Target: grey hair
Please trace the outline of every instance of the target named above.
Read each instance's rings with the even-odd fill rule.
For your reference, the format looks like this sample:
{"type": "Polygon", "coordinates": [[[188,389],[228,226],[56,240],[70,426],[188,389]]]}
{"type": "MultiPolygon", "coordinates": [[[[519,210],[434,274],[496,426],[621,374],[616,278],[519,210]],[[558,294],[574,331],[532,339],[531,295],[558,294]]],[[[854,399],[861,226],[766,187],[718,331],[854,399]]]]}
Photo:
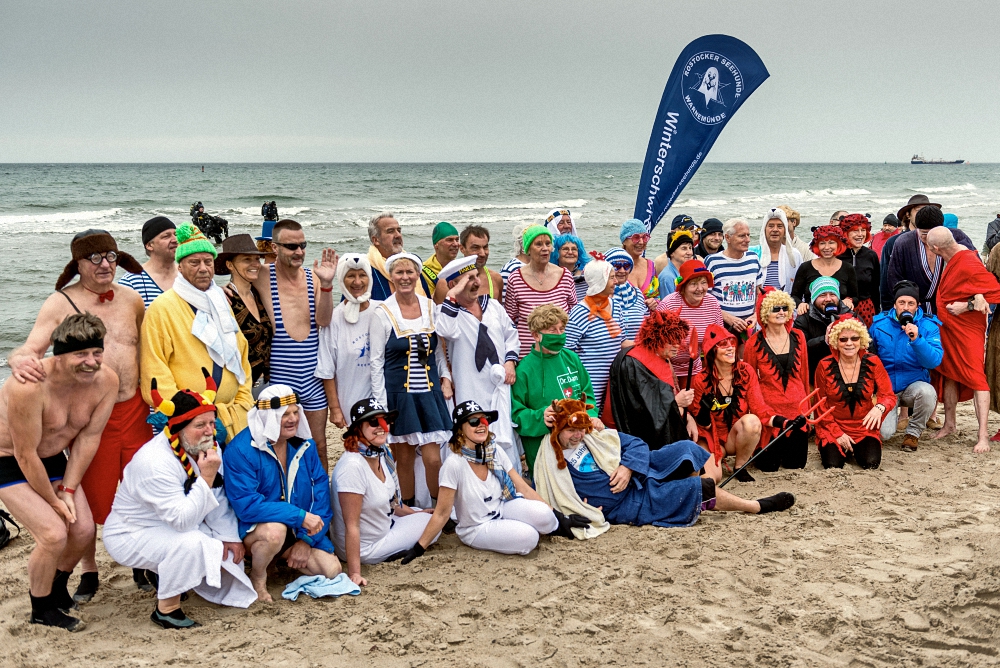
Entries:
{"type": "Polygon", "coordinates": [[[738,224],[746,224],[749,230],[749,223],[745,220],[741,218],[731,218],[724,222],[723,227],[723,233],[725,237],[729,237],[733,235],[738,224]]]}
{"type": "Polygon", "coordinates": [[[368,235],[370,240],[380,235],[380,231],[377,224],[383,219],[390,218],[395,219],[396,217],[394,213],[390,212],[381,212],[371,217],[368,226],[368,235]]]}

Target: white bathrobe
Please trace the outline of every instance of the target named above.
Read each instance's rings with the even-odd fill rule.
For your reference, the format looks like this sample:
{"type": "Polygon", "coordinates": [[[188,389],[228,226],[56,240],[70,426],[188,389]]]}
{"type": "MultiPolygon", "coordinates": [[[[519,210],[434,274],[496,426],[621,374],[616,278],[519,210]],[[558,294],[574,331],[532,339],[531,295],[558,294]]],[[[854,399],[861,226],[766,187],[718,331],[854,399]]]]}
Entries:
{"type": "Polygon", "coordinates": [[[158,599],[167,599],[193,589],[202,598],[217,604],[245,608],[254,602],[257,596],[241,564],[234,564],[230,554],[223,562],[223,542],[240,542],[237,519],[221,486],[213,489],[200,475],[186,496],[183,489],[187,476],[183,467],[172,451],[165,435],[160,433],[142,447],[126,467],[103,533],[103,542],[110,556],[125,567],[153,570],[159,575],[158,599]]]}

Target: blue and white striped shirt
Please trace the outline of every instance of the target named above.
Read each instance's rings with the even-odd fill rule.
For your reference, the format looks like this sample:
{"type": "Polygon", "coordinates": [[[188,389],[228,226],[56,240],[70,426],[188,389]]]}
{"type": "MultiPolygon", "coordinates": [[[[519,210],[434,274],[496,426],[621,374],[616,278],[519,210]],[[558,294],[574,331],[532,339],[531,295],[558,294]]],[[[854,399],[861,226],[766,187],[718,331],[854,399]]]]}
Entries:
{"type": "Polygon", "coordinates": [[[712,272],[714,279],[714,287],[710,292],[718,301],[723,312],[739,318],[748,318],[754,313],[758,286],[762,283],[764,278],[757,254],[748,251],[738,260],[729,258],[722,252],[708,256],[705,260],[706,267],[712,272]]]}
{"type": "Polygon", "coordinates": [[[117,282],[121,285],[124,285],[131,288],[137,292],[143,300],[145,307],[148,308],[154,299],[164,292],[160,287],[144,269],[140,274],[135,274],[127,273],[117,282]]]}
{"type": "MultiPolygon", "coordinates": [[[[590,312],[587,303],[583,302],[575,305],[570,311],[566,331],[566,349],[576,352],[590,377],[595,396],[594,405],[600,408],[604,400],[605,391],[608,383],[611,365],[621,348],[625,333],[621,331],[617,337],[611,337],[606,322],[598,316],[589,321],[590,312]]],[[[611,298],[612,319],[616,323],[622,322],[621,302],[611,298]]]]}

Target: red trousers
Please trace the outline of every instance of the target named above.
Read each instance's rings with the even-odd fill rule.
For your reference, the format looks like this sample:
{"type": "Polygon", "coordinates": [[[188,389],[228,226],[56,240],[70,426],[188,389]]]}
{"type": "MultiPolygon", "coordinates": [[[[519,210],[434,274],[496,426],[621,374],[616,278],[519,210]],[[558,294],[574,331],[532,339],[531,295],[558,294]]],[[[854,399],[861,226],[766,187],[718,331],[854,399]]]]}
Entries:
{"type": "Polygon", "coordinates": [[[146,423],[151,409],[144,401],[140,392],[136,391],[132,398],[116,404],[102,434],[98,450],[80,483],[86,494],[96,524],[104,524],[110,512],[119,483],[122,479],[124,469],[141,446],[153,439],[152,426],[146,423]]]}

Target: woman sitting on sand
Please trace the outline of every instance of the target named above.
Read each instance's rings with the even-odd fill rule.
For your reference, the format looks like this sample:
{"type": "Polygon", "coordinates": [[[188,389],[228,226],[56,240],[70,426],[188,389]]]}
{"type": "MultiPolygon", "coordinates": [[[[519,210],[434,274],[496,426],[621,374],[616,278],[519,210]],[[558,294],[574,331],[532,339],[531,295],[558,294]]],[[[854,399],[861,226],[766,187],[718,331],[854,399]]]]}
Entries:
{"type": "Polygon", "coordinates": [[[498,420],[497,411],[486,411],[473,400],[458,404],[453,413],[454,431],[449,444],[452,454],[446,458],[440,473],[440,493],[433,517],[420,539],[401,557],[404,565],[422,555],[442,529],[454,510],[458,520],[456,532],[462,542],[472,548],[508,554],[526,555],[536,547],[540,535],[547,535],[563,529],[560,535],[572,538],[571,526],[586,526],[589,522],[584,518],[568,518],[553,509],[520,477],[502,449],[496,446],[488,425],[498,420]]]}
{"type": "Polygon", "coordinates": [[[590,520],[589,527],[569,529],[579,538],[593,538],[607,530],[610,524],[651,525],[665,527],[692,525],[703,510],[738,511],[755,514],[786,510],[794,504],[794,495],[784,492],[755,501],[742,499],[717,487],[714,479],[708,476],[700,477],[699,472],[712,456],[692,441],[680,441],[652,452],[640,439],[608,429],[595,431],[582,401],[562,400],[553,407],[553,427],[539,452],[535,481],[540,496],[565,515],[578,514],[590,520]]]}
{"type": "Polygon", "coordinates": [[[845,314],[831,326],[828,335],[832,354],[821,361],[816,370],[814,380],[819,399],[826,398],[826,408],[833,408],[833,412],[816,425],[817,440],[824,468],[842,468],[852,454],[860,467],[867,469],[879,468],[881,460],[881,444],[880,427],[885,414],[895,407],[897,400],[888,375],[879,358],[867,352],[871,339],[864,324],[849,314],[845,314]]]}
{"type": "MultiPolygon", "coordinates": [[[[792,327],[792,318],[795,308],[793,299],[785,292],[768,288],[758,307],[758,322],[763,328],[751,335],[745,347],[744,360],[756,372],[764,400],[774,411],[787,415],[797,415],[800,403],[809,393],[809,368],[806,341],[803,331],[792,327]]],[[[790,431],[754,461],[760,471],[773,472],[781,466],[787,469],[800,469],[805,467],[808,449],[808,433],[800,428],[790,431]]],[[[766,429],[762,441],[764,445],[782,430],[766,429]]]]}
{"type": "MultiPolygon", "coordinates": [[[[721,460],[728,455],[735,455],[737,469],[745,464],[759,445],[764,426],[782,429],[789,420],[776,414],[765,401],[754,369],[746,362],[736,360],[736,338],[725,329],[716,325],[709,325],[704,338],[705,369],[694,381],[694,399],[689,409],[694,416],[699,428],[699,443],[713,455],[705,465],[708,472],[721,482],[721,460]]],[[[745,470],[736,478],[742,482],[751,482],[755,479],[745,470]]]]}
{"type": "Polygon", "coordinates": [[[371,396],[354,404],[350,412],[351,424],[344,436],[344,453],[336,464],[331,479],[331,496],[334,507],[333,540],[337,556],[347,563],[347,574],[357,585],[367,585],[367,580],[361,576],[360,564],[375,564],[407,549],[419,539],[431,518],[429,513],[414,510],[401,503],[401,495],[393,457],[386,443],[390,425],[396,418],[396,411],[388,412],[371,396]]]}

